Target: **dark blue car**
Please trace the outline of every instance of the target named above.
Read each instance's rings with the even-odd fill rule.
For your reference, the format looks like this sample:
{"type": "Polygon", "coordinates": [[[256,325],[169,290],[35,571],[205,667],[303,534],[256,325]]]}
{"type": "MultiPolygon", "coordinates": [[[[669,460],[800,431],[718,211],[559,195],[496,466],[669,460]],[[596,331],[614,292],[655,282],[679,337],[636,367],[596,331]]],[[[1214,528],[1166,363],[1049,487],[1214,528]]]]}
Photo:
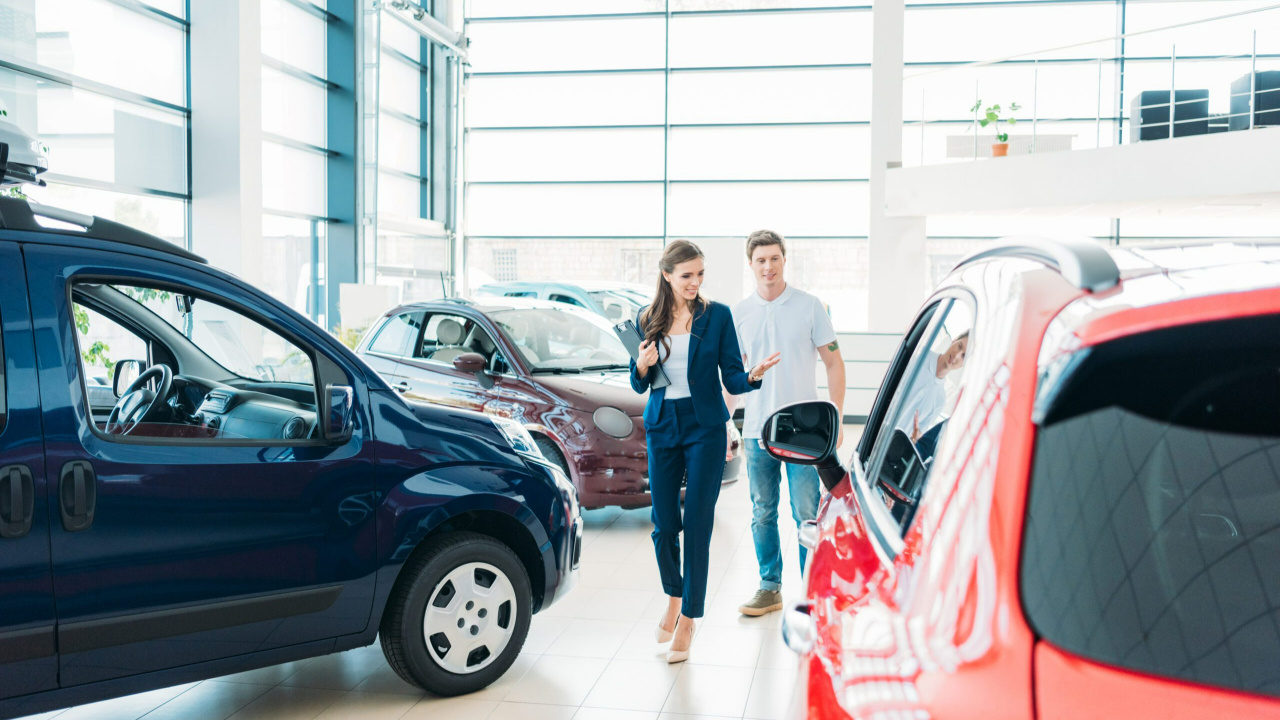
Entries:
{"type": "Polygon", "coordinates": [[[582,525],[574,488],[559,469],[547,463],[519,424],[463,410],[406,402],[335,338],[271,297],[171,244],[112,222],[0,198],[0,328],[0,717],[13,717],[367,645],[379,637],[389,663],[404,679],[436,694],[451,695],[482,689],[509,668],[525,639],[531,616],[568,592],[576,576],[582,525]],[[45,229],[36,214],[60,220],[67,230],[45,229]]]}

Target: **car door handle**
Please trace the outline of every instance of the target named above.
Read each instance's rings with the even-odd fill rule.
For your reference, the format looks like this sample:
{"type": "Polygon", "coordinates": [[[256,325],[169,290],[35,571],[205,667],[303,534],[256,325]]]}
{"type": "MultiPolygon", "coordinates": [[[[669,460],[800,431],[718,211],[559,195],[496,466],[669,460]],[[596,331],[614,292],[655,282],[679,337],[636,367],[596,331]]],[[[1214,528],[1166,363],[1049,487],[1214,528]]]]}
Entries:
{"type": "Polygon", "coordinates": [[[798,528],[798,543],[808,550],[813,550],[816,546],[818,542],[819,534],[816,520],[804,520],[798,528]]]}
{"type": "Polygon", "coordinates": [[[405,393],[409,391],[410,387],[408,381],[402,381],[392,386],[394,390],[400,393],[405,393]]]}
{"type": "Polygon", "coordinates": [[[0,468],[0,539],[16,539],[26,536],[31,528],[34,506],[34,490],[33,479],[30,469],[24,465],[16,464],[0,468]]]}
{"type": "Polygon", "coordinates": [[[60,474],[59,492],[62,523],[65,530],[69,532],[77,532],[87,529],[92,525],[96,508],[96,476],[91,464],[86,461],[73,461],[65,464],[60,474]]]}

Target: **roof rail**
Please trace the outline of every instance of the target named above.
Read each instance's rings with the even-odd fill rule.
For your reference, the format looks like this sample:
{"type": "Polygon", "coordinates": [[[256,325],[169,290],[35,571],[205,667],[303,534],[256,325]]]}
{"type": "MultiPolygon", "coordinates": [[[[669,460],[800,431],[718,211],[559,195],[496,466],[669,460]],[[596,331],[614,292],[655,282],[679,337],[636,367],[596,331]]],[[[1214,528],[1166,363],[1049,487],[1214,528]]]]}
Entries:
{"type": "Polygon", "coordinates": [[[1113,287],[1119,283],[1120,271],[1116,263],[1104,247],[1094,242],[1085,240],[1054,240],[1032,236],[1017,236],[998,239],[992,246],[971,254],[956,264],[957,268],[983,260],[1001,257],[1017,257],[1041,262],[1055,269],[1075,287],[1093,292],[1099,292],[1113,287]]]}
{"type": "Polygon", "coordinates": [[[50,228],[42,225],[34,219],[38,216],[84,228],[82,235],[89,238],[125,244],[177,256],[207,265],[204,258],[166,240],[107,219],[31,202],[17,198],[0,197],[0,228],[36,232],[49,232],[50,228]]]}

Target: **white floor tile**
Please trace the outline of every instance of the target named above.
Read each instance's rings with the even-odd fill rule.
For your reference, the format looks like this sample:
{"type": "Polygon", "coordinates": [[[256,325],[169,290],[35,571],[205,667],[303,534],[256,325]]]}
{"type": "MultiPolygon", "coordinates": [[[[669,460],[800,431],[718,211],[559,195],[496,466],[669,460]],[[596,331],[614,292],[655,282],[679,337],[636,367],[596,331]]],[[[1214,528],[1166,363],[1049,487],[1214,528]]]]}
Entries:
{"type": "Polygon", "coordinates": [[[157,708],[144,716],[148,720],[224,720],[267,693],[271,688],[264,685],[255,684],[205,681],[157,708]]]}
{"type": "Polygon", "coordinates": [[[795,689],[798,677],[795,671],[785,670],[757,669],[753,678],[744,716],[750,720],[785,720],[788,706],[795,689]]]}
{"type": "Polygon", "coordinates": [[[610,663],[596,683],[583,704],[592,707],[639,711],[650,711],[656,713],[661,710],[680,672],[680,667],[661,661],[636,661],[616,659],[610,663]]]}
{"type": "Polygon", "coordinates": [[[689,663],[700,665],[713,665],[754,668],[757,663],[766,632],[763,628],[726,627],[710,625],[705,625],[698,628],[690,651],[689,663]]]}
{"type": "Polygon", "coordinates": [[[345,694],[341,691],[306,688],[299,688],[278,686],[272,689],[231,716],[231,720],[312,720],[335,703],[345,694]]]}
{"type": "Polygon", "coordinates": [[[659,713],[653,712],[586,707],[581,707],[573,717],[573,720],[657,720],[659,713]]]}
{"type": "Polygon", "coordinates": [[[315,720],[401,720],[418,702],[417,698],[405,695],[353,692],[349,692],[319,715],[315,720]]]}
{"type": "Polygon", "coordinates": [[[517,657],[509,669],[497,680],[488,687],[464,697],[476,700],[482,700],[500,702],[504,700],[520,682],[541,657],[540,655],[522,654],[517,657]]]}
{"type": "Polygon", "coordinates": [[[606,666],[599,659],[552,656],[543,656],[534,664],[506,698],[506,702],[581,706],[606,666]]]}
{"type": "Polygon", "coordinates": [[[539,613],[532,618],[529,633],[522,648],[521,652],[532,654],[543,654],[569,625],[573,622],[573,618],[556,616],[545,613],[539,613]]]}
{"type": "Polygon", "coordinates": [[[530,704],[511,702],[503,702],[488,716],[487,720],[571,720],[579,709],[578,706],[534,704],[530,704]]]}
{"type": "Polygon", "coordinates": [[[441,698],[437,697],[425,697],[410,709],[400,720],[486,720],[500,704],[496,701],[476,700],[471,697],[441,698]]]}
{"type": "Polygon", "coordinates": [[[195,687],[194,683],[112,699],[76,707],[67,710],[58,716],[72,720],[134,720],[152,711],[195,687]]]}
{"type": "Polygon", "coordinates": [[[744,711],[755,668],[743,668],[685,664],[682,669],[663,708],[664,713],[741,717],[744,711]]]}
{"type": "Polygon", "coordinates": [[[636,622],[582,619],[569,620],[568,625],[544,654],[607,659],[614,657],[634,626],[636,622]]]}

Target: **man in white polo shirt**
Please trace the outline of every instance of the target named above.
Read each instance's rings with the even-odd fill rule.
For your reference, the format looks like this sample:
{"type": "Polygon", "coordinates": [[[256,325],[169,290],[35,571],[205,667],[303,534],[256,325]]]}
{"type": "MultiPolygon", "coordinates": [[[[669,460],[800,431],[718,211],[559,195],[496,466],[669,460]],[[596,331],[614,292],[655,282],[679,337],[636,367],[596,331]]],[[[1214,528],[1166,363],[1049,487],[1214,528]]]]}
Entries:
{"type": "MultiPolygon", "coordinates": [[[[825,364],[831,400],[843,414],[845,371],[835,332],[824,304],[816,297],[788,285],[784,278],[786,257],[785,240],[775,232],[761,229],[748,236],[747,255],[756,283],[756,291],[736,305],[732,312],[744,358],[749,363],[780,352],[782,358],[774,372],[768,373],[760,390],[747,395],[743,431],[749,482],[753,505],[752,531],[760,572],[760,590],[738,609],[745,615],[760,616],[781,608],[782,555],[778,525],[782,463],[769,455],[760,445],[763,422],[779,408],[791,403],[817,399],[816,368],[819,358],[825,364]]],[[[786,465],[792,514],[797,525],[816,517],[820,494],[818,474],[814,466],[786,465]]],[[[732,412],[738,397],[726,394],[726,403],[732,412]]],[[[799,555],[802,570],[807,550],[801,545],[799,555]]]]}

